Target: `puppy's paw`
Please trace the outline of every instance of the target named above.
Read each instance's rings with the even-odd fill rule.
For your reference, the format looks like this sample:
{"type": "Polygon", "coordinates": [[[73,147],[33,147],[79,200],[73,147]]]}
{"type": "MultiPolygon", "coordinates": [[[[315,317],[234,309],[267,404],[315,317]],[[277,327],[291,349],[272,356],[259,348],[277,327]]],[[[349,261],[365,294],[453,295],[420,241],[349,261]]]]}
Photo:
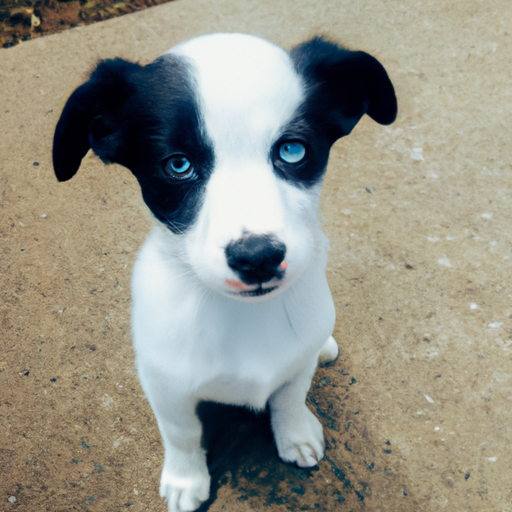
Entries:
{"type": "Polygon", "coordinates": [[[274,435],[279,455],[282,460],[286,462],[296,463],[299,467],[309,467],[317,465],[324,455],[324,438],[322,426],[319,421],[311,411],[304,405],[299,418],[295,417],[283,418],[273,424],[274,435]]]}
{"type": "Polygon", "coordinates": [[[166,500],[168,508],[168,512],[191,512],[196,510],[209,497],[210,477],[208,473],[198,472],[195,476],[181,477],[177,477],[172,475],[164,469],[161,477],[160,492],[160,496],[166,500]]]}
{"type": "Polygon", "coordinates": [[[326,367],[331,366],[335,364],[339,356],[339,348],[333,336],[330,336],[327,341],[323,346],[320,351],[318,359],[318,364],[322,367],[326,367]]]}

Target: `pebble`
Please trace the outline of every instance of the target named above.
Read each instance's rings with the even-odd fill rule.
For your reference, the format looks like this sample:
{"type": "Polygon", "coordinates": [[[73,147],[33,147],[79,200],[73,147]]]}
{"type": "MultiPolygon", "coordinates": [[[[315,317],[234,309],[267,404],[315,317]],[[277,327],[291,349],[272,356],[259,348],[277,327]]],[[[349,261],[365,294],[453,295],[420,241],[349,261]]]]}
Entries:
{"type": "Polygon", "coordinates": [[[437,260],[438,264],[439,264],[446,267],[451,268],[452,268],[452,265],[448,258],[444,257],[437,260]]]}
{"type": "Polygon", "coordinates": [[[17,500],[15,496],[10,496],[8,499],[9,502],[11,503],[15,503],[17,500]]]}
{"type": "Polygon", "coordinates": [[[416,161],[424,161],[423,150],[423,148],[421,147],[416,147],[411,150],[410,155],[411,158],[416,161]]]}

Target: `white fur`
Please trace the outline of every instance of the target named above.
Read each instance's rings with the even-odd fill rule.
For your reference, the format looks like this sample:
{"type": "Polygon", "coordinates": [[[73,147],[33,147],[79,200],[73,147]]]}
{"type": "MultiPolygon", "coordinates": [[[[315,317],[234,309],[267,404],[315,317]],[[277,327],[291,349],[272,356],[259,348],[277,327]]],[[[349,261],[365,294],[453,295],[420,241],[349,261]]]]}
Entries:
{"type": "Polygon", "coordinates": [[[233,272],[227,267],[224,248],[230,241],[239,238],[244,230],[257,234],[274,233],[287,247],[287,285],[304,270],[313,249],[313,233],[318,231],[317,209],[320,187],[306,192],[276,177],[269,159],[269,151],[283,127],[290,119],[304,98],[303,86],[287,53],[281,48],[255,37],[236,34],[218,34],[211,36],[203,36],[181,44],[170,52],[187,58],[192,65],[197,82],[199,98],[208,136],[214,144],[216,162],[215,171],[208,184],[205,202],[194,230],[187,238],[187,258],[198,275],[213,288],[222,293],[226,291],[225,278],[235,279],[233,272]],[[226,60],[218,57],[224,55],[230,55],[226,60]]]}
{"type": "Polygon", "coordinates": [[[306,189],[277,178],[269,158],[270,148],[304,97],[304,87],[285,51],[260,39],[238,35],[214,35],[191,40],[170,51],[187,59],[195,75],[198,96],[208,136],[214,145],[215,167],[207,185],[201,208],[192,228],[183,235],[177,235],[158,223],[141,249],[133,274],[133,332],[138,370],[142,385],[155,413],[165,446],[165,456],[160,492],[167,501],[170,512],[194,511],[209,495],[209,479],[204,451],[200,447],[201,425],[194,411],[200,400],[210,400],[262,409],[269,402],[272,426],[279,455],[283,460],[303,466],[314,466],[323,456],[324,443],[321,425],[304,403],[322,346],[323,362],[336,358],[337,347],[331,336],[334,327],[335,311],[325,275],[328,243],[320,228],[317,216],[320,184],[306,189]],[[229,242],[240,237],[245,232],[274,235],[286,245],[287,274],[276,290],[258,298],[233,296],[228,282],[239,278],[227,265],[224,249],[229,242]]]}

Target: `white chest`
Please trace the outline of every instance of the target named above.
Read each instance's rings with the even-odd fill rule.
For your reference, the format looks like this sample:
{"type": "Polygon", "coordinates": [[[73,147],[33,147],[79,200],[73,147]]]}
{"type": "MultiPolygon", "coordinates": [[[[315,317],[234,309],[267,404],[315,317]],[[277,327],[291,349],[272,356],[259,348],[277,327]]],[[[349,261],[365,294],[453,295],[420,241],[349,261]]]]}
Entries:
{"type": "Polygon", "coordinates": [[[315,265],[287,290],[273,298],[259,302],[243,302],[211,292],[195,279],[181,274],[177,267],[169,264],[149,247],[145,247],[135,267],[133,283],[133,309],[132,322],[135,348],[138,360],[176,381],[199,399],[216,401],[262,408],[271,394],[305,367],[315,356],[332,332],[335,318],[334,307],[325,276],[325,265],[315,265]]]}

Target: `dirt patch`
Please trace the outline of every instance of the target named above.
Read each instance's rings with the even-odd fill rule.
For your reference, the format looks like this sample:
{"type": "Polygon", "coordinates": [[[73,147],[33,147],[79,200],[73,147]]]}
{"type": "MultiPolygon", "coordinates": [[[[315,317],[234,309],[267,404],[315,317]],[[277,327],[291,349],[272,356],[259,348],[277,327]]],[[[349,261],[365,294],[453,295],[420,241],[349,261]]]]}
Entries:
{"type": "Polygon", "coordinates": [[[32,39],[43,35],[52,34],[73,27],[86,25],[125,14],[141,10],[152,6],[168,2],[172,0],[74,0],[70,1],[62,0],[0,0],[0,46],[7,48],[14,46],[20,42],[32,39]]]}

